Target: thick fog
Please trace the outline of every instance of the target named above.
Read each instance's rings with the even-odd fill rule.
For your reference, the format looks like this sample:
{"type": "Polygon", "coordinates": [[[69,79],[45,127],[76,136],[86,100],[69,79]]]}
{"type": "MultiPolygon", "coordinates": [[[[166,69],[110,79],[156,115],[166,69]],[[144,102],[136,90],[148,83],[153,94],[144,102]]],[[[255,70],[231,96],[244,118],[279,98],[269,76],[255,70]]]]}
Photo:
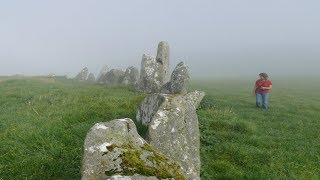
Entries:
{"type": "Polygon", "coordinates": [[[268,72],[271,76],[294,75],[319,75],[320,55],[320,0],[263,0],[259,1],[251,0],[201,0],[197,1],[175,0],[119,0],[115,1],[99,0],[57,0],[53,1],[33,0],[24,1],[14,0],[0,1],[0,75],[12,75],[16,74],[33,75],[46,75],[50,73],[61,75],[75,76],[84,67],[88,67],[89,71],[97,74],[102,66],[107,65],[111,68],[125,68],[131,65],[140,67],[141,58],[143,53],[156,55],[156,50],[158,42],[163,40],[169,42],[171,49],[171,69],[180,61],[185,61],[190,66],[192,77],[214,77],[255,76],[260,72],[268,72]]]}

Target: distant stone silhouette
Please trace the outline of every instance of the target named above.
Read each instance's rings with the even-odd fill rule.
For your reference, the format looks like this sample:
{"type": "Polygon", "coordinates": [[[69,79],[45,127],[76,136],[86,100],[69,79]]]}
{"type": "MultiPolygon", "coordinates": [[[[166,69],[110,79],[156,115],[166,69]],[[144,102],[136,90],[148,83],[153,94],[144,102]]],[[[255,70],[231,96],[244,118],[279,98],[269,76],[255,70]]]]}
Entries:
{"type": "Polygon", "coordinates": [[[105,83],[111,85],[115,85],[120,84],[124,77],[125,74],[126,73],[119,69],[113,69],[111,70],[105,75],[106,81],[105,83]]]}
{"type": "Polygon", "coordinates": [[[96,81],[97,79],[97,82],[102,84],[105,83],[106,83],[106,77],[105,76],[109,70],[109,67],[107,65],[103,66],[103,67],[100,71],[98,75],[96,81]]]}
{"type": "Polygon", "coordinates": [[[83,81],[87,80],[88,72],[88,68],[86,67],[82,69],[74,79],[77,80],[82,80],[83,81]]]}
{"type": "Polygon", "coordinates": [[[95,82],[95,77],[93,73],[90,73],[88,76],[87,81],[94,82],[95,82]]]}
{"type": "Polygon", "coordinates": [[[127,68],[125,72],[124,77],[121,83],[121,84],[126,85],[133,86],[137,85],[137,84],[139,80],[139,70],[135,67],[131,66],[127,68]]]}

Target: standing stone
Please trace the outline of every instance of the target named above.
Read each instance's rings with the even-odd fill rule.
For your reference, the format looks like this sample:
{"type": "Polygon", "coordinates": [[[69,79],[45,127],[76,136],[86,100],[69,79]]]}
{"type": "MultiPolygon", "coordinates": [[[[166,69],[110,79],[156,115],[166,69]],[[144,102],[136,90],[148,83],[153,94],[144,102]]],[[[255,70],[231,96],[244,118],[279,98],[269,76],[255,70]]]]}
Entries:
{"type": "Polygon", "coordinates": [[[94,82],[95,81],[95,77],[93,73],[90,73],[88,76],[87,81],[94,82]]]}
{"type": "Polygon", "coordinates": [[[147,98],[143,102],[138,110],[137,120],[149,125],[147,137],[147,141],[160,152],[167,155],[177,162],[181,164],[182,170],[187,177],[187,179],[200,179],[200,137],[198,121],[196,110],[204,96],[204,92],[195,91],[185,95],[177,94],[153,94],[147,98]]]}
{"type": "Polygon", "coordinates": [[[105,76],[109,70],[109,68],[106,64],[100,71],[98,76],[97,77],[97,82],[102,84],[103,83],[107,82],[106,81],[106,77],[105,76]]]}
{"type": "Polygon", "coordinates": [[[160,82],[160,86],[162,86],[169,81],[170,76],[169,67],[169,45],[167,42],[163,41],[161,41],[158,45],[156,60],[157,64],[157,68],[156,72],[158,73],[156,77],[155,78],[160,82]]]}
{"type": "Polygon", "coordinates": [[[160,87],[160,82],[155,80],[156,67],[156,63],[155,58],[149,55],[144,54],[142,57],[140,74],[139,89],[140,91],[148,93],[157,92],[159,85],[160,87]]]}
{"type": "Polygon", "coordinates": [[[134,122],[130,119],[126,118],[127,119],[118,119],[108,122],[96,123],[89,131],[85,139],[84,148],[84,152],[81,172],[82,176],[82,180],[102,180],[106,179],[137,180],[153,180],[170,178],[179,179],[186,179],[180,169],[181,167],[176,163],[166,156],[158,152],[143,139],[137,132],[134,122]]]}
{"type": "Polygon", "coordinates": [[[78,80],[83,80],[83,81],[87,80],[88,72],[88,68],[86,67],[82,69],[80,73],[79,71],[79,74],[73,79],[78,80]]]}
{"type": "Polygon", "coordinates": [[[120,84],[120,83],[123,79],[125,72],[121,71],[123,70],[115,69],[113,69],[109,71],[105,76],[106,80],[105,83],[107,84],[111,84],[115,85],[120,84]]]}
{"type": "Polygon", "coordinates": [[[173,72],[171,78],[171,93],[175,94],[179,93],[182,94],[186,94],[188,90],[189,82],[190,78],[189,73],[189,67],[182,62],[180,62],[176,67],[173,72]]]}
{"type": "Polygon", "coordinates": [[[188,88],[190,79],[189,72],[189,67],[182,62],[180,62],[176,67],[173,72],[171,76],[171,80],[162,87],[161,92],[161,93],[172,94],[185,94],[188,92],[188,88]]]}
{"type": "Polygon", "coordinates": [[[122,84],[127,85],[136,85],[138,83],[139,79],[139,72],[137,68],[132,66],[131,66],[126,69],[125,74],[123,79],[122,84]]]}

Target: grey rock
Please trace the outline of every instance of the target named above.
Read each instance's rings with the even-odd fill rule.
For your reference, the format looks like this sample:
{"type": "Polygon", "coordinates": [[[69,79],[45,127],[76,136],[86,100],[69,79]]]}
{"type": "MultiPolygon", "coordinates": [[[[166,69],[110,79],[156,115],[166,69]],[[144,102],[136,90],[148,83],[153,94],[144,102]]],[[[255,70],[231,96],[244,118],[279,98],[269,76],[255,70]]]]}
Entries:
{"type": "Polygon", "coordinates": [[[104,82],[107,84],[114,84],[112,85],[120,84],[122,81],[124,77],[125,72],[124,72],[121,70],[117,69],[113,69],[109,71],[105,76],[106,81],[104,82]]]}
{"type": "Polygon", "coordinates": [[[86,67],[82,69],[74,79],[77,80],[82,80],[83,81],[87,80],[88,72],[88,68],[86,67]]]}
{"type": "Polygon", "coordinates": [[[88,76],[87,81],[94,82],[95,81],[95,77],[93,73],[90,73],[88,76]]]}
{"type": "Polygon", "coordinates": [[[153,94],[145,99],[138,110],[137,120],[149,125],[147,136],[147,141],[159,151],[181,164],[182,170],[187,177],[187,179],[200,179],[200,135],[199,131],[198,118],[196,113],[196,109],[204,96],[204,92],[195,91],[185,95],[177,94],[153,94]]]}
{"type": "Polygon", "coordinates": [[[140,91],[148,93],[157,92],[159,91],[160,83],[160,82],[155,79],[156,74],[156,61],[154,57],[149,55],[144,54],[142,57],[140,75],[139,85],[139,89],[140,91]]]}
{"type": "Polygon", "coordinates": [[[134,179],[138,180],[142,179],[149,180],[170,178],[185,179],[185,178],[180,170],[180,166],[176,163],[164,155],[158,152],[143,139],[138,134],[134,123],[131,119],[125,118],[127,119],[118,119],[108,122],[96,123],[89,131],[85,139],[84,148],[84,152],[81,171],[82,179],[84,180],[121,179],[134,179]]]}
{"type": "Polygon", "coordinates": [[[188,66],[183,63],[184,62],[180,62],[176,67],[173,72],[171,76],[171,80],[162,87],[161,92],[161,93],[172,94],[185,94],[188,92],[189,80],[190,82],[189,70],[188,66]]]}
{"type": "Polygon", "coordinates": [[[132,85],[132,86],[137,84],[139,80],[139,72],[138,68],[131,66],[126,69],[125,74],[123,79],[122,84],[127,85],[132,85]]]}
{"type": "Polygon", "coordinates": [[[169,46],[167,42],[161,41],[158,45],[157,55],[156,58],[153,57],[149,55],[143,55],[142,61],[141,64],[141,71],[140,76],[139,87],[138,89],[143,92],[150,93],[159,93],[161,90],[162,86],[168,82],[169,80],[169,46]]]}
{"type": "Polygon", "coordinates": [[[157,65],[157,70],[158,76],[154,77],[160,82],[160,86],[162,86],[169,81],[170,76],[169,67],[169,56],[170,54],[169,49],[169,45],[167,42],[163,41],[159,42],[158,46],[156,59],[157,65]]]}
{"type": "Polygon", "coordinates": [[[106,82],[106,76],[105,76],[109,70],[109,68],[106,64],[100,71],[97,77],[97,82],[102,84],[106,82]]]}
{"type": "Polygon", "coordinates": [[[149,126],[150,122],[159,109],[166,99],[166,98],[159,94],[154,94],[147,96],[143,101],[137,111],[136,120],[147,126],[148,124],[149,126]]]}

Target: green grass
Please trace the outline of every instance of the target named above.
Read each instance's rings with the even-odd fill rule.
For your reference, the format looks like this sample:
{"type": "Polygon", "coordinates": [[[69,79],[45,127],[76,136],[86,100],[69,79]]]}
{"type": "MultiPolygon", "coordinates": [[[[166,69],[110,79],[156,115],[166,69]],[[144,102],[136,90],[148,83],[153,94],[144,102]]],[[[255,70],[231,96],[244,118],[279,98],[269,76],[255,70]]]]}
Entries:
{"type": "Polygon", "coordinates": [[[274,79],[273,84],[274,88],[271,93],[269,110],[266,112],[260,110],[255,107],[255,97],[251,95],[252,91],[253,82],[245,80],[234,80],[197,82],[194,86],[206,91],[207,95],[203,101],[198,112],[201,132],[201,137],[202,179],[313,179],[320,179],[320,80],[314,79],[309,79],[306,81],[302,79],[274,79]]]}
{"type": "Polygon", "coordinates": [[[17,80],[14,79],[3,81],[0,85],[0,179],[80,179],[80,171],[82,156],[82,148],[87,131],[97,122],[127,117],[135,119],[135,110],[143,99],[143,95],[137,93],[131,92],[124,88],[110,87],[107,88],[103,86],[62,80],[56,80],[44,78],[36,78],[26,79],[22,78],[17,80]]]}
{"type": "MultiPolygon", "coordinates": [[[[320,179],[320,80],[315,79],[273,79],[274,88],[271,93],[269,110],[265,112],[255,108],[254,98],[251,94],[254,79],[197,81],[191,85],[193,89],[203,90],[207,93],[198,111],[201,134],[201,154],[202,164],[201,175],[202,179],[320,179]]],[[[80,179],[80,171],[82,156],[82,148],[86,132],[97,122],[106,121],[126,117],[135,119],[136,109],[144,98],[143,94],[133,92],[121,87],[111,87],[71,81],[61,78],[53,79],[37,77],[33,78],[23,78],[0,78],[0,179],[80,179]]],[[[139,133],[144,133],[145,129],[138,125],[139,133]]]]}

